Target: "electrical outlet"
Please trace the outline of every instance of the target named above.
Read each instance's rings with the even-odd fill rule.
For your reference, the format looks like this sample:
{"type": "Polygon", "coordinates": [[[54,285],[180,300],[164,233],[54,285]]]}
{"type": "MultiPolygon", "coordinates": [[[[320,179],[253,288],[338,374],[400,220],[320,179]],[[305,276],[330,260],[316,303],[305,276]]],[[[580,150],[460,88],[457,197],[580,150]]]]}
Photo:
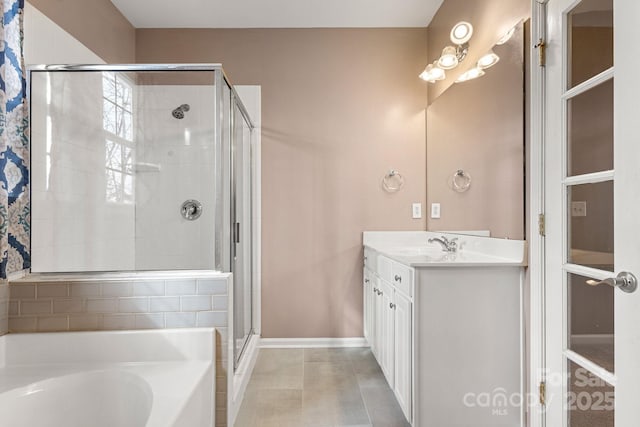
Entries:
{"type": "Polygon", "coordinates": [[[422,207],[421,203],[413,203],[412,206],[412,213],[413,219],[418,219],[422,218],[422,207]]]}
{"type": "Polygon", "coordinates": [[[572,217],[586,217],[587,215],[587,205],[586,201],[575,201],[571,203],[571,213],[572,217]]]}
{"type": "Polygon", "coordinates": [[[441,208],[440,203],[432,203],[431,206],[431,218],[434,219],[439,219],[441,216],[441,208]]]}

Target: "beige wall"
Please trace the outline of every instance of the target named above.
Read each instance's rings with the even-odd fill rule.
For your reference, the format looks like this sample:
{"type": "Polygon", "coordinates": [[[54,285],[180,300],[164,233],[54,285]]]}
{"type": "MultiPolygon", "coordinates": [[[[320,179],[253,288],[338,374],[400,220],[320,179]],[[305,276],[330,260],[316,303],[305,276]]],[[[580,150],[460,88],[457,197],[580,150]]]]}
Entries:
{"type": "Polygon", "coordinates": [[[447,78],[431,86],[429,93],[429,103],[431,103],[447,89],[464,72],[475,65],[478,59],[488,51],[504,34],[518,22],[529,17],[531,4],[530,0],[445,0],[429,25],[428,34],[429,39],[428,48],[428,61],[432,62],[439,57],[444,47],[451,44],[450,39],[450,32],[453,26],[460,21],[469,21],[474,27],[474,33],[470,43],[468,56],[460,66],[453,70],[447,72],[447,78]]]}
{"type": "Polygon", "coordinates": [[[107,63],[131,63],[135,61],[135,29],[109,0],[28,0],[32,5],[90,49],[107,63]]]}
{"type": "Polygon", "coordinates": [[[241,85],[262,85],[262,136],[263,234],[262,321],[264,337],[362,337],[362,260],[361,233],[366,230],[420,230],[425,228],[425,220],[411,220],[411,202],[425,202],[425,112],[428,87],[416,77],[424,66],[427,47],[427,29],[254,29],[248,30],[137,30],[137,62],[221,62],[232,82],[241,85]],[[380,187],[381,178],[391,167],[399,170],[406,178],[405,188],[397,194],[387,194],[380,187]]]}
{"type": "Polygon", "coordinates": [[[428,230],[489,230],[492,237],[524,239],[524,119],[523,32],[521,28],[506,45],[496,46],[494,50],[502,59],[481,78],[452,86],[429,106],[427,116],[427,203],[441,203],[441,219],[428,219],[428,230]],[[454,191],[451,184],[452,176],[460,168],[470,174],[472,181],[469,190],[461,193],[454,191]]]}

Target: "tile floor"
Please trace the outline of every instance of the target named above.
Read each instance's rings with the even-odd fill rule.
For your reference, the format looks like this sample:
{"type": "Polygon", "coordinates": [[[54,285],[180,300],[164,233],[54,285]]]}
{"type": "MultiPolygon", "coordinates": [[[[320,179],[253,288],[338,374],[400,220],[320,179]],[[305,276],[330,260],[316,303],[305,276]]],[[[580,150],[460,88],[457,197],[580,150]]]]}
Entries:
{"type": "Polygon", "coordinates": [[[276,426],[281,427],[359,426],[390,427],[409,426],[371,351],[367,348],[322,348],[318,349],[265,349],[261,350],[234,427],[276,426]]]}

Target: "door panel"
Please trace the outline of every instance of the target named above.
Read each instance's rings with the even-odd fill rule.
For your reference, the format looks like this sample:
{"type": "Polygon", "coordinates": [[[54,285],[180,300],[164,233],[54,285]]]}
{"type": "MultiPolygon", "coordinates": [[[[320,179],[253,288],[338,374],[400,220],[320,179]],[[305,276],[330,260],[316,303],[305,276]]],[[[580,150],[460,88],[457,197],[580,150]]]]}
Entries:
{"type": "Polygon", "coordinates": [[[363,308],[364,314],[363,319],[364,319],[363,323],[364,335],[366,341],[371,345],[371,330],[372,332],[371,323],[372,318],[371,315],[372,313],[371,296],[373,293],[373,288],[372,275],[366,267],[364,270],[363,277],[364,282],[363,285],[363,308]]]}
{"type": "Polygon", "coordinates": [[[614,202],[614,184],[612,179],[602,182],[571,185],[567,186],[567,235],[569,251],[567,255],[569,263],[613,272],[614,264],[614,219],[612,206],[614,202]]]}
{"type": "Polygon", "coordinates": [[[613,169],[613,85],[613,79],[608,79],[599,85],[568,100],[568,129],[569,135],[568,142],[568,175],[573,176],[613,169]]]}
{"type": "Polygon", "coordinates": [[[381,358],[381,365],[383,372],[389,383],[393,388],[394,382],[394,351],[395,347],[394,338],[395,318],[392,306],[394,299],[394,292],[392,287],[382,280],[380,289],[381,293],[381,311],[380,313],[382,330],[380,348],[381,358]]]}
{"type": "Polygon", "coordinates": [[[412,395],[411,390],[412,356],[412,343],[411,339],[412,335],[412,305],[409,300],[395,292],[394,312],[395,311],[395,346],[394,368],[395,384],[394,391],[400,406],[408,419],[411,420],[411,407],[412,395]]]}
{"type": "Polygon", "coordinates": [[[640,334],[640,292],[626,293],[600,282],[623,271],[640,273],[639,221],[640,215],[640,146],[638,142],[638,115],[635,101],[640,94],[640,86],[637,81],[638,55],[630,54],[639,34],[637,19],[640,13],[640,3],[620,0],[550,0],[548,4],[548,54],[546,70],[545,131],[545,210],[546,220],[545,261],[545,354],[547,393],[546,426],[589,427],[629,427],[638,425],[637,398],[640,393],[640,334]]]}
{"type": "Polygon", "coordinates": [[[380,278],[376,277],[375,282],[374,302],[373,307],[374,329],[373,352],[379,364],[383,364],[382,344],[383,338],[383,318],[382,314],[383,310],[383,302],[382,297],[380,294],[380,289],[383,282],[380,278]]]}
{"type": "Polygon", "coordinates": [[[615,403],[614,388],[598,377],[592,374],[586,369],[575,363],[569,362],[569,372],[571,375],[569,385],[569,392],[567,401],[568,415],[568,419],[570,427],[614,427],[615,412],[613,410],[615,403]]]}

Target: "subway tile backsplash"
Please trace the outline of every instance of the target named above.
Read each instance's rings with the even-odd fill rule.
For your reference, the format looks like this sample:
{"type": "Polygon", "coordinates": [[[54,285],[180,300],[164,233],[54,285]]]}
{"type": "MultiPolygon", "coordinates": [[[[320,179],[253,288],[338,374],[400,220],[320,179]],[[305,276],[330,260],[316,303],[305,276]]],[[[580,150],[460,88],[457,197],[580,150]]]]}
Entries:
{"type": "MultiPolygon", "coordinates": [[[[227,328],[228,284],[226,278],[214,279],[190,279],[88,282],[29,282],[24,279],[10,285],[10,298],[4,302],[0,299],[0,308],[8,314],[8,331],[15,332],[134,329],[160,328],[203,327],[227,328]]],[[[2,294],[2,285],[0,285],[0,297],[2,294]]]]}

